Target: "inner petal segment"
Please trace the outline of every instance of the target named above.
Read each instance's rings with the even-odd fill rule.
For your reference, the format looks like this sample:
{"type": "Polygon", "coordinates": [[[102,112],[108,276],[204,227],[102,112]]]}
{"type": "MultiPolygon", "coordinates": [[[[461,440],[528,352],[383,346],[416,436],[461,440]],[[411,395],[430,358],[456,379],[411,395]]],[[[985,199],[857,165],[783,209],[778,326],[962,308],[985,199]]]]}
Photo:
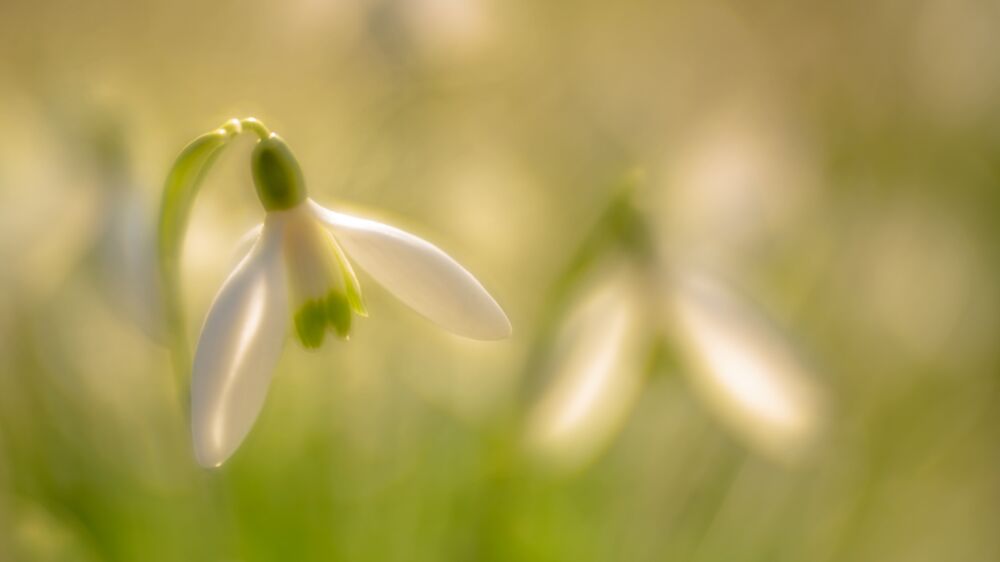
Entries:
{"type": "Polygon", "coordinates": [[[292,296],[294,322],[297,335],[303,346],[310,349],[322,346],[327,329],[331,330],[344,340],[349,337],[353,311],[363,313],[364,305],[352,271],[345,270],[344,259],[331,234],[310,217],[303,216],[301,220],[291,220],[286,223],[286,229],[284,253],[289,274],[292,296]]]}

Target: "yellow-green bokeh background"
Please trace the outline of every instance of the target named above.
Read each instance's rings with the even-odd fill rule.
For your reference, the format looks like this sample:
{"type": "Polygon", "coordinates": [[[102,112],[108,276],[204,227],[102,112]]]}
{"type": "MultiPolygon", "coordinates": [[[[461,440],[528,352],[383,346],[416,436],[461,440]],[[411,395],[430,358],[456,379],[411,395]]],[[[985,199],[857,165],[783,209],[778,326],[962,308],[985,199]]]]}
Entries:
{"type": "MultiPolygon", "coordinates": [[[[92,2],[4,0],[0,7],[0,561],[351,560],[987,561],[1000,559],[1000,302],[997,294],[1000,167],[1000,5],[977,0],[774,3],[725,1],[507,2],[496,0],[292,0],[285,2],[92,2]],[[196,467],[168,353],[154,341],[155,292],[144,288],[154,256],[138,249],[125,258],[106,242],[126,222],[135,245],[152,232],[161,185],[174,156],[189,140],[229,118],[255,115],[288,140],[302,164],[314,199],[390,220],[439,244],[472,270],[508,311],[515,336],[501,343],[470,342],[439,331],[362,276],[371,313],[350,338],[310,353],[290,341],[258,424],[237,454],[217,472],[196,467]],[[635,182],[633,205],[649,227],[659,263],[708,262],[771,318],[824,395],[823,428],[795,463],[778,460],[731,430],[695,391],[673,335],[650,323],[663,348],[612,433],[585,462],[557,466],[538,461],[522,446],[528,414],[548,383],[547,334],[579,297],[619,265],[607,254],[562,293],[559,284],[623,182],[635,182]]],[[[235,241],[262,216],[249,181],[249,139],[240,139],[216,165],[196,205],[185,254],[184,286],[193,333],[236,256],[235,241]]]]}

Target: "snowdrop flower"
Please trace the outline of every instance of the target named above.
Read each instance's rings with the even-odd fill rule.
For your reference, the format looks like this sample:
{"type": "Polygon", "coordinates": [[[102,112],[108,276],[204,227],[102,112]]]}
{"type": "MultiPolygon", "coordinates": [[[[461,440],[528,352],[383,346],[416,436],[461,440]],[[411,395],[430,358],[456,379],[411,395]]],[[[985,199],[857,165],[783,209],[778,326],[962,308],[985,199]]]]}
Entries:
{"type": "Polygon", "coordinates": [[[194,354],[191,387],[192,432],[196,459],[205,467],[219,466],[238,448],[261,411],[272,375],[290,331],[305,348],[320,348],[328,331],[347,340],[354,316],[368,316],[360,285],[353,268],[355,264],[410,307],[447,330],[466,337],[483,340],[497,340],[509,337],[512,328],[503,310],[470,273],[436,246],[414,235],[388,225],[325,208],[308,197],[302,173],[286,142],[252,119],[228,124],[215,134],[229,136],[250,128],[261,137],[252,154],[252,174],[258,197],[266,213],[262,224],[251,232],[252,247],[223,284],[209,310],[194,354]]]}
{"type": "Polygon", "coordinates": [[[759,305],[745,297],[720,274],[661,251],[650,238],[645,216],[633,204],[630,183],[611,201],[567,269],[569,281],[558,282],[560,296],[577,283],[596,277],[596,292],[557,315],[558,338],[546,346],[552,359],[544,364],[549,373],[547,386],[532,407],[526,427],[526,442],[532,452],[557,469],[575,469],[592,461],[622,427],[649,377],[657,369],[665,367],[684,373],[696,396],[727,431],[756,453],[789,466],[803,458],[820,438],[826,415],[825,393],[812,366],[804,360],[788,336],[759,305]],[[659,349],[667,350],[670,366],[658,362],[659,349]],[[587,269],[601,267],[591,275],[587,269]]]}
{"type": "Polygon", "coordinates": [[[716,274],[683,262],[674,262],[656,272],[606,271],[597,290],[574,307],[561,327],[551,367],[550,383],[534,407],[527,426],[528,445],[540,459],[558,469],[573,469],[586,465],[597,457],[623,426],[646,382],[655,345],[664,343],[676,352],[674,369],[682,371],[697,398],[731,435],[759,454],[777,463],[793,466],[807,454],[822,432],[826,409],[824,392],[815,374],[782,331],[764,311],[716,274]]]}

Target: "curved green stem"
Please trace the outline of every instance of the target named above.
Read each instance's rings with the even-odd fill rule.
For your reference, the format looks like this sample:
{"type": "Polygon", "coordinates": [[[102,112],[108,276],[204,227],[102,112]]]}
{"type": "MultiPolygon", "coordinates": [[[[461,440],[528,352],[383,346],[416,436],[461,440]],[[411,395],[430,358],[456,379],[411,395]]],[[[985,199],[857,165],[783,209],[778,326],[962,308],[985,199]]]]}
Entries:
{"type": "Polygon", "coordinates": [[[191,359],[183,310],[182,292],[179,285],[180,273],[180,258],[191,208],[201,183],[230,140],[244,131],[255,132],[261,140],[268,138],[272,133],[261,123],[252,117],[241,120],[231,119],[215,130],[197,137],[183,149],[168,173],[163,192],[158,228],[158,259],[166,312],[169,343],[174,367],[177,388],[179,397],[185,396],[191,359]]]}
{"type": "Polygon", "coordinates": [[[271,131],[261,122],[253,117],[249,117],[238,122],[242,129],[251,131],[257,134],[260,140],[265,140],[271,136],[271,131]]]}

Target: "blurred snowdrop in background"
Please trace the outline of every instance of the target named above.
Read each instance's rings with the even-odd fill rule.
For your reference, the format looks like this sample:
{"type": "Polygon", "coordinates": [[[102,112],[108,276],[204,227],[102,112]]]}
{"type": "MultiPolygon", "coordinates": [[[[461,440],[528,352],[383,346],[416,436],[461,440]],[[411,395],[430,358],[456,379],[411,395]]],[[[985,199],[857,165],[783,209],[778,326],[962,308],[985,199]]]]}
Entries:
{"type": "Polygon", "coordinates": [[[721,428],[737,436],[751,451],[780,464],[795,465],[817,441],[826,412],[824,380],[805,363],[795,341],[758,307],[709,269],[681,259],[669,259],[670,252],[657,250],[646,218],[635,205],[642,175],[631,176],[578,249],[556,292],[575,294],[582,292],[572,286],[592,282],[590,292],[570,300],[559,316],[556,332],[541,352],[543,366],[527,375],[541,379],[544,387],[527,422],[527,446],[534,454],[561,468],[579,468],[591,462],[618,432],[631,412],[637,394],[649,376],[684,374],[692,389],[690,396],[718,418],[721,428]],[[613,257],[623,249],[630,259],[613,257]]]}
{"type": "Polygon", "coordinates": [[[10,298],[14,295],[39,297],[54,289],[87,250],[96,235],[99,185],[92,168],[74,150],[79,148],[59,130],[66,126],[48,111],[44,103],[23,92],[11,92],[6,95],[2,118],[16,134],[6,135],[0,143],[0,208],[3,215],[4,234],[0,243],[0,255],[5,263],[0,278],[10,288],[5,292],[10,298]],[[38,163],[50,160],[54,165],[41,167],[38,163]]]}

